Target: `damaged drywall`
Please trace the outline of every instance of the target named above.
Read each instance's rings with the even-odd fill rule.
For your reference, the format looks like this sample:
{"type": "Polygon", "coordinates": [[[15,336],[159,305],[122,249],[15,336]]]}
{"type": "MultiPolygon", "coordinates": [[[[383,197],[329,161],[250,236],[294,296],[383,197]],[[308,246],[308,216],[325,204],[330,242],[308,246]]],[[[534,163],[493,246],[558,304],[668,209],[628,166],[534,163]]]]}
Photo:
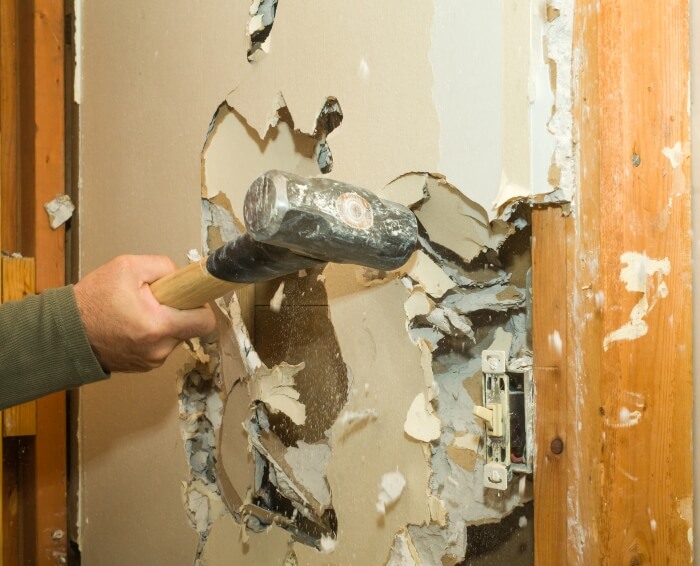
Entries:
{"type": "MultiPolygon", "coordinates": [[[[309,176],[328,175],[411,206],[422,224],[419,249],[406,267],[391,274],[336,264],[314,269],[226,298],[216,306],[219,325],[216,347],[191,345],[196,358],[181,353],[155,375],[159,399],[168,399],[173,375],[179,371],[179,411],[135,433],[148,446],[144,454],[116,450],[128,478],[120,488],[125,507],[142,508],[143,524],[155,523],[149,508],[168,509],[157,530],[176,564],[224,564],[424,563],[436,556],[445,564],[460,562],[468,546],[467,526],[502,519],[531,497],[529,483],[517,481],[500,497],[481,487],[483,460],[479,426],[470,413],[481,400],[481,351],[492,346],[499,328],[511,335],[509,357],[528,367],[528,209],[516,200],[559,187],[568,177],[550,172],[553,144],[542,144],[532,131],[535,121],[543,138],[556,137],[532,110],[537,105],[549,124],[555,94],[549,81],[549,58],[566,58],[566,28],[556,38],[557,52],[512,51],[519,38],[542,49],[542,35],[567,22],[571,10],[545,11],[541,2],[464,6],[437,0],[406,8],[401,2],[325,2],[283,3],[243,0],[178,6],[160,0],[135,11],[111,2],[82,5],[84,49],[81,99],[85,108],[85,238],[110,239],[103,253],[148,252],[180,256],[203,240],[209,250],[242,232],[242,197],[253,179],[271,167],[309,176]],[[377,507],[383,475],[398,471],[406,481],[397,499],[380,514],[377,507]],[[411,407],[418,398],[430,434],[414,437],[404,431],[411,407]],[[160,460],[170,466],[157,486],[146,482],[140,471],[160,460]],[[121,185],[130,187],[132,199],[90,197],[92,185],[118,196],[121,185]],[[168,209],[169,225],[154,229],[153,211],[168,209]],[[534,69],[547,68],[544,87],[529,83],[534,69]],[[103,60],[125,61],[107,76],[97,63],[103,60]],[[458,82],[470,103],[446,91],[458,82]],[[517,188],[514,198],[499,199],[499,188],[517,188]],[[127,33],[112,45],[115,20],[127,33]],[[138,225],[129,225],[130,207],[138,208],[138,225]],[[181,499],[172,477],[185,481],[181,499]],[[112,94],[100,87],[113,81],[119,85],[112,94]],[[185,444],[173,445],[179,428],[185,444]]],[[[118,563],[160,561],[136,526],[106,518],[108,506],[98,495],[112,480],[102,467],[101,441],[114,435],[106,424],[115,418],[110,396],[89,391],[84,398],[84,558],[94,561],[101,548],[111,548],[118,563]],[[116,538],[133,540],[128,557],[116,538]]],[[[108,387],[130,400],[139,413],[151,413],[151,403],[114,379],[108,387]]],[[[106,259],[87,249],[84,267],[106,259]]]]}

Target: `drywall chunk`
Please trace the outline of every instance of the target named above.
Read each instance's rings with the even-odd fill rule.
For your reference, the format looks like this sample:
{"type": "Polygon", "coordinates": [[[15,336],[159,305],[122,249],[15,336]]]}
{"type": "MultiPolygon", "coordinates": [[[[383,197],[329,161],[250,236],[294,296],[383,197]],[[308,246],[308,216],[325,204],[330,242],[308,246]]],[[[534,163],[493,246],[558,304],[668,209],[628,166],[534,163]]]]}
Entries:
{"type": "Polygon", "coordinates": [[[44,204],[44,207],[49,217],[50,223],[50,227],[55,230],[71,218],[75,208],[69,196],[64,194],[65,195],[58,195],[51,201],[44,204]]]}
{"type": "Polygon", "coordinates": [[[461,314],[468,314],[483,310],[488,310],[498,312],[505,312],[515,308],[525,308],[525,294],[519,289],[513,286],[499,284],[483,289],[457,289],[449,296],[444,299],[441,304],[444,307],[448,307],[461,314]]]}
{"type": "Polygon", "coordinates": [[[320,551],[325,554],[329,554],[334,552],[336,548],[337,544],[337,540],[334,538],[329,536],[323,535],[320,540],[320,551]]]}
{"type": "Polygon", "coordinates": [[[351,432],[378,418],[378,414],[376,410],[372,409],[363,409],[365,410],[351,411],[344,411],[340,416],[337,422],[340,429],[340,434],[342,438],[351,432]]]}
{"type": "Polygon", "coordinates": [[[276,313],[280,313],[282,303],[286,296],[284,293],[284,282],[282,282],[274,294],[269,304],[271,310],[276,313]]]}
{"type": "Polygon", "coordinates": [[[397,178],[378,191],[378,195],[383,199],[398,203],[407,207],[411,207],[419,203],[428,197],[426,185],[427,174],[423,173],[408,173],[397,178]]]}
{"type": "Polygon", "coordinates": [[[671,265],[668,257],[661,260],[650,259],[645,253],[627,252],[621,255],[621,262],[627,265],[621,270],[620,278],[625,284],[627,291],[642,293],[642,297],[630,312],[629,321],[621,327],[607,335],[604,340],[604,349],[607,350],[612,342],[623,340],[634,340],[647,334],[648,325],[645,319],[648,314],[656,305],[659,300],[664,298],[669,294],[668,286],[662,278],[670,273],[671,265]]]}
{"type": "Polygon", "coordinates": [[[443,502],[440,498],[436,496],[431,494],[428,499],[428,503],[432,522],[436,523],[443,527],[446,526],[447,518],[447,512],[445,506],[443,502]]]}
{"type": "Polygon", "coordinates": [[[415,211],[416,216],[425,229],[431,241],[449,249],[461,256],[466,261],[471,261],[486,248],[497,249],[511,232],[510,226],[500,223],[489,224],[488,215],[480,205],[468,198],[441,176],[429,174],[426,178],[426,189],[429,196],[415,211]]]}
{"type": "Polygon", "coordinates": [[[441,421],[434,413],[432,406],[423,393],[419,393],[413,401],[408,411],[404,427],[404,431],[411,437],[424,442],[430,442],[439,438],[441,430],[441,421]]]}
{"type": "Polygon", "coordinates": [[[424,292],[418,291],[414,291],[409,297],[404,304],[404,309],[409,320],[421,315],[428,315],[434,306],[424,292]]]}
{"type": "Polygon", "coordinates": [[[433,297],[440,298],[450,289],[456,285],[445,273],[424,251],[417,250],[401,271],[406,273],[409,277],[421,285],[426,292],[433,297]]]}
{"type": "Polygon", "coordinates": [[[298,441],[298,447],[290,447],[284,457],[287,462],[291,467],[295,479],[324,507],[329,507],[331,502],[331,495],[326,479],[326,470],[331,454],[331,448],[325,443],[313,444],[308,444],[303,441],[298,441]]]}
{"type": "Polygon", "coordinates": [[[306,422],[306,412],[304,404],[298,401],[300,394],[294,388],[295,383],[294,376],[305,367],[304,363],[291,365],[284,362],[271,368],[267,368],[264,364],[257,368],[249,383],[249,393],[253,399],[262,401],[273,413],[282,412],[291,418],[295,424],[302,425],[306,422]]]}
{"type": "Polygon", "coordinates": [[[411,542],[409,534],[404,530],[403,530],[396,534],[386,566],[418,566],[417,557],[417,553],[411,542]]]}
{"type": "Polygon", "coordinates": [[[225,506],[219,494],[214,491],[211,487],[198,480],[182,483],[182,491],[183,503],[187,512],[188,520],[193,528],[201,535],[207,532],[213,522],[225,513],[225,506]]]}
{"type": "Polygon", "coordinates": [[[401,472],[397,470],[393,472],[385,473],[382,477],[379,484],[379,492],[376,507],[378,512],[383,515],[386,513],[388,507],[391,507],[400,497],[406,484],[406,480],[401,472]]]}

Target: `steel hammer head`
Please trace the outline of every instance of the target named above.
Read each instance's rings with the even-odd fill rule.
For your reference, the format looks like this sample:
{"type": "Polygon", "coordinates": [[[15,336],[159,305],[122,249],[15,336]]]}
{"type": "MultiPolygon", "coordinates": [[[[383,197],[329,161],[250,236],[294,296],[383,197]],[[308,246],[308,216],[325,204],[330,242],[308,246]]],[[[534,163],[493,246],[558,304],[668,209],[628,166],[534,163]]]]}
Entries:
{"type": "Polygon", "coordinates": [[[417,246],[418,230],[416,217],[409,209],[399,204],[383,200],[367,190],[326,178],[307,178],[281,171],[273,170],[263,174],[253,182],[244,200],[244,220],[249,233],[256,241],[288,249],[298,254],[328,262],[356,264],[376,269],[391,270],[402,266],[409,258],[417,246]]]}

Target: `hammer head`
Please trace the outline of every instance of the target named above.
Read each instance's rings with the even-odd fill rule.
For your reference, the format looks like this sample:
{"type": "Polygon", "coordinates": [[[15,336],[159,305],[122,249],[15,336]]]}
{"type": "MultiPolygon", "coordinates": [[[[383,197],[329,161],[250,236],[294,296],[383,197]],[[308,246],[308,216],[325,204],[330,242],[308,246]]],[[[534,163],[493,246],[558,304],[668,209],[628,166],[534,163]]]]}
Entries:
{"type": "Polygon", "coordinates": [[[383,200],[367,190],[326,178],[307,178],[285,172],[274,170],[263,174],[254,181],[246,196],[244,204],[244,217],[246,226],[253,239],[259,242],[285,248],[299,254],[323,261],[355,264],[382,270],[391,270],[403,266],[417,246],[418,231],[416,217],[410,210],[399,204],[383,200]]]}

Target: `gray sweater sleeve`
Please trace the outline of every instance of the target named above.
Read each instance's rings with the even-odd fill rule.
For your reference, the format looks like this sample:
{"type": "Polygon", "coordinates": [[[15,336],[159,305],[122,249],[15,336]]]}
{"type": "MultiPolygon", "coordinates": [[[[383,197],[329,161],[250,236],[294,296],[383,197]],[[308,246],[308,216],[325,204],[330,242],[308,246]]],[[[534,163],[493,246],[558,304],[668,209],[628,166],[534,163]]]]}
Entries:
{"type": "Polygon", "coordinates": [[[39,295],[29,296],[20,301],[0,304],[0,409],[22,403],[59,390],[74,388],[91,382],[105,379],[109,377],[101,368],[89,344],[85,329],[80,318],[72,286],[48,290],[39,295]]]}

